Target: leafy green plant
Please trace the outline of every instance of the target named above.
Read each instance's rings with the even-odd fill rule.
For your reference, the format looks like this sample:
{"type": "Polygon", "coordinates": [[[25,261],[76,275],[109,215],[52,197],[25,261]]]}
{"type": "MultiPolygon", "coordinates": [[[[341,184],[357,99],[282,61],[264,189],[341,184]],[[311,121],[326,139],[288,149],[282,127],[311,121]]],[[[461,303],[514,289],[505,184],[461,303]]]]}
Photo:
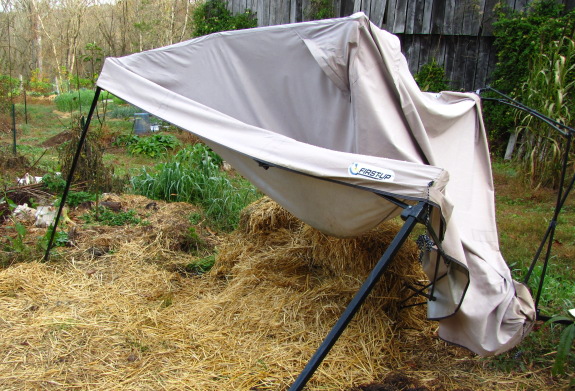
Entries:
{"type": "Polygon", "coordinates": [[[134,210],[115,212],[107,208],[100,206],[83,215],[82,218],[86,223],[98,223],[102,225],[114,226],[135,225],[141,224],[144,222],[137,214],[134,210]]]}
{"type": "Polygon", "coordinates": [[[215,256],[213,253],[212,255],[202,258],[196,261],[190,263],[185,267],[185,271],[189,273],[198,274],[204,274],[210,271],[213,266],[215,262],[215,256]]]}
{"type": "Polygon", "coordinates": [[[26,251],[26,246],[24,242],[27,232],[26,228],[23,224],[19,222],[15,222],[13,226],[9,226],[6,228],[13,228],[17,235],[13,238],[9,237],[9,250],[19,253],[26,251]]]}
{"type": "Polygon", "coordinates": [[[124,135],[120,135],[113,141],[112,145],[117,146],[129,147],[130,146],[135,144],[139,142],[140,138],[134,134],[122,134],[124,135]]]}
{"type": "Polygon", "coordinates": [[[18,90],[20,85],[20,81],[18,79],[9,77],[8,75],[0,75],[0,113],[8,114],[12,107],[12,98],[20,93],[18,90]]]}
{"type": "Polygon", "coordinates": [[[259,193],[250,183],[239,177],[231,178],[219,169],[223,159],[216,154],[203,144],[196,144],[193,146],[179,151],[169,162],[156,165],[153,171],[143,168],[140,174],[132,177],[132,186],[135,193],[144,195],[150,198],[171,201],[182,201],[201,205],[204,209],[205,214],[215,228],[226,230],[232,230],[237,226],[240,210],[259,197],[259,193]]]}
{"type": "MultiPolygon", "coordinates": [[[[55,232],[54,237],[52,244],[52,247],[64,247],[68,245],[69,241],[69,237],[67,232],[58,230],[55,232]]],[[[38,249],[45,253],[53,230],[52,224],[46,231],[46,232],[43,236],[39,238],[38,245],[38,249]]]]}
{"type": "Polygon", "coordinates": [[[133,155],[142,155],[154,158],[164,155],[167,151],[175,148],[179,145],[179,141],[173,135],[155,134],[147,137],[140,137],[136,136],[137,140],[133,138],[127,138],[126,145],[129,153],[133,155]]]}
{"type": "Polygon", "coordinates": [[[416,81],[422,91],[437,92],[445,91],[449,89],[448,81],[446,80],[445,71],[443,67],[441,67],[433,58],[432,62],[423,65],[418,73],[414,75],[416,81]]]}
{"type": "Polygon", "coordinates": [[[554,323],[562,321],[570,322],[561,333],[556,355],[554,363],[551,371],[554,376],[563,375],[565,374],[565,367],[575,339],[575,318],[562,316],[557,316],[550,319],[547,323],[554,323]]]}
{"type": "Polygon", "coordinates": [[[66,180],[60,175],[53,173],[47,173],[42,178],[42,182],[43,186],[47,188],[50,192],[56,193],[60,192],[64,190],[66,184],[66,180]]]}
{"type": "MultiPolygon", "coordinates": [[[[83,203],[88,202],[95,202],[97,198],[97,195],[92,193],[81,191],[69,191],[66,201],[66,204],[72,207],[75,207],[83,203]]],[[[59,199],[56,203],[56,206],[59,206],[59,199]]]]}
{"type": "Polygon", "coordinates": [[[254,13],[247,8],[244,13],[235,15],[228,11],[225,0],[209,0],[197,6],[193,13],[193,21],[194,27],[192,36],[197,37],[221,31],[237,30],[257,27],[257,19],[254,13]]]}

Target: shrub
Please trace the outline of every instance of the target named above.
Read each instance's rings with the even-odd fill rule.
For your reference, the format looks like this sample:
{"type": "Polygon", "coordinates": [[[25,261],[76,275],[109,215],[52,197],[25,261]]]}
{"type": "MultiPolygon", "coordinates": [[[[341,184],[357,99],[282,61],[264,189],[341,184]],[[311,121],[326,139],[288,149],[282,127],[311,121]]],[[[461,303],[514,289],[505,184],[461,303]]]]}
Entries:
{"type": "Polygon", "coordinates": [[[9,77],[8,75],[0,75],[0,113],[6,114],[10,113],[12,106],[12,97],[19,94],[19,90],[20,82],[18,79],[9,77]]]}
{"type": "Polygon", "coordinates": [[[221,31],[237,30],[257,27],[257,19],[254,14],[248,9],[242,14],[233,15],[227,8],[225,0],[209,0],[204,3],[199,5],[194,11],[193,16],[194,29],[193,30],[193,36],[197,37],[221,31]]]}
{"type": "MultiPolygon", "coordinates": [[[[109,118],[115,118],[126,119],[131,118],[135,115],[133,114],[142,112],[141,109],[131,105],[116,105],[110,109],[107,114],[109,118]]],[[[113,98],[115,103],[118,98],[113,98]]]]}
{"type": "Polygon", "coordinates": [[[332,0],[311,0],[306,11],[307,17],[310,20],[318,20],[331,18],[335,17],[335,7],[332,0]]]}
{"type": "Polygon", "coordinates": [[[41,74],[39,69],[35,69],[32,73],[27,88],[33,93],[30,95],[45,95],[50,94],[54,92],[54,87],[48,78],[41,74]]]}
{"type": "Polygon", "coordinates": [[[433,61],[422,66],[420,70],[414,77],[418,85],[422,91],[437,92],[446,91],[449,87],[446,78],[445,74],[445,70],[440,66],[436,63],[435,58],[433,61]]]}

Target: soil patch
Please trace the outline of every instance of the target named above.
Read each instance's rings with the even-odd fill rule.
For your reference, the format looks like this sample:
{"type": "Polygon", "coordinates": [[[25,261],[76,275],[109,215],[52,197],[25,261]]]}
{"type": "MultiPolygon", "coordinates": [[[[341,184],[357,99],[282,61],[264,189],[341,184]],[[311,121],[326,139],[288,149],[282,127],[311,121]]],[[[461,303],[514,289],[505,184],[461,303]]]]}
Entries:
{"type": "Polygon", "coordinates": [[[42,147],[46,147],[46,148],[58,146],[66,142],[71,140],[74,136],[72,132],[68,130],[66,130],[48,139],[41,144],[42,147]]]}

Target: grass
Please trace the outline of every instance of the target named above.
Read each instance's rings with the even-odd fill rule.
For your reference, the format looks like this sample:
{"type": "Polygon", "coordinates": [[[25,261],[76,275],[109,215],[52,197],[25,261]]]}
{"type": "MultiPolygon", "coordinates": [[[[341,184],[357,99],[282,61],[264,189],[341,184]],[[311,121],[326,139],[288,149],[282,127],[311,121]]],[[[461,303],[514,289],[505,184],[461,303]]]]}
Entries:
{"type": "Polygon", "coordinates": [[[180,150],[169,162],[157,164],[151,171],[143,167],[140,173],[132,178],[132,186],[135,193],[154,199],[188,202],[202,206],[213,227],[218,230],[229,231],[233,230],[238,224],[240,211],[246,206],[260,197],[258,191],[248,182],[239,177],[230,177],[220,169],[221,159],[208,148],[201,144],[195,144],[194,146],[180,150]]]}
{"type": "MultiPolygon", "coordinates": [[[[517,165],[505,162],[493,162],[493,170],[496,193],[497,220],[501,251],[511,270],[515,280],[523,281],[552,218],[556,201],[556,191],[544,188],[532,189],[526,184],[517,173],[517,165]]],[[[539,304],[540,313],[547,316],[565,315],[568,309],[575,308],[575,273],[572,262],[575,258],[575,195],[571,194],[558,219],[551,255],[539,304]]],[[[566,326],[547,322],[537,324],[534,331],[516,348],[502,355],[485,360],[487,366],[510,371],[518,371],[533,370],[552,367],[560,344],[560,336],[566,326]]],[[[532,291],[536,296],[543,266],[544,252],[535,267],[528,284],[532,291]]],[[[575,356],[572,352],[564,365],[572,371],[575,366],[575,356]]]]}
{"type": "MultiPolygon", "coordinates": [[[[525,185],[517,174],[513,165],[509,163],[495,162],[493,166],[496,191],[497,222],[499,231],[501,251],[517,280],[523,280],[550,223],[554,211],[556,193],[549,189],[540,189],[534,190],[525,185]]],[[[573,259],[575,259],[575,205],[572,194],[559,217],[555,233],[550,262],[540,303],[543,311],[555,316],[569,308],[575,308],[575,273],[573,269],[573,259]]],[[[528,284],[532,290],[537,290],[544,252],[528,284]]]]}

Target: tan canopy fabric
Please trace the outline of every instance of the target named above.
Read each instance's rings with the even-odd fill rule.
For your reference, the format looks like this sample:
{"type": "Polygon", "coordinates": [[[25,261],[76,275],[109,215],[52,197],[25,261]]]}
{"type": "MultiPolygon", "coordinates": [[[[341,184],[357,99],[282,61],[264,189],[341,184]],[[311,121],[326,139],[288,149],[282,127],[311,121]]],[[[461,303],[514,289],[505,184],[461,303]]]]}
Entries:
{"type": "Polygon", "coordinates": [[[357,235],[401,213],[402,209],[381,195],[390,196],[410,204],[423,200],[434,206],[430,225],[443,239],[440,252],[433,250],[424,259],[424,269],[432,279],[437,265],[441,278],[434,286],[435,301],[428,302],[428,317],[439,320],[440,337],[484,355],[500,353],[516,345],[530,329],[534,316],[534,307],[528,290],[513,281],[499,250],[494,211],[494,197],[489,158],[479,99],[475,94],[447,92],[439,94],[421,93],[409,71],[398,38],[372,25],[363,13],[344,18],[220,33],[120,58],[107,58],[97,85],[157,116],[197,135],[259,188],[305,222],[329,234],[342,237],[357,235]]]}

